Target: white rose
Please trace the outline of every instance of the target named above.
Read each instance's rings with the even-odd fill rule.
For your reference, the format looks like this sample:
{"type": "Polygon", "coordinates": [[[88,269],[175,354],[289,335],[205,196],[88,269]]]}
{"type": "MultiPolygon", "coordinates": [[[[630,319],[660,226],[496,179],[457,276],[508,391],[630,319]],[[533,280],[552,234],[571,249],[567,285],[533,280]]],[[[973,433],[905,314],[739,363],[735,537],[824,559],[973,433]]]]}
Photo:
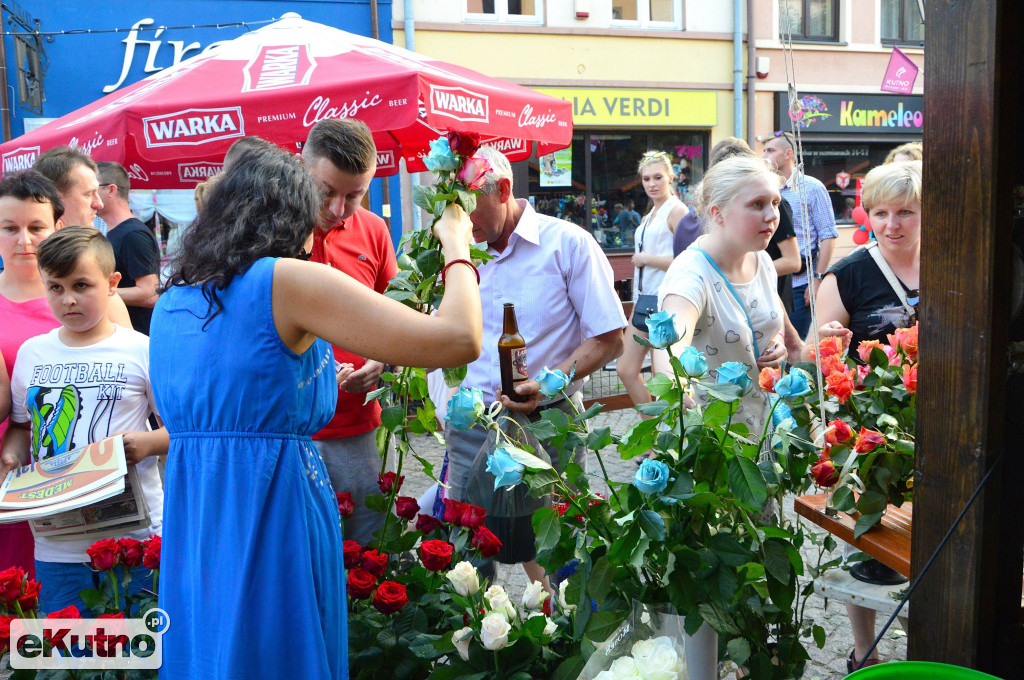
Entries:
{"type": "Polygon", "coordinates": [[[485,593],[484,597],[490,611],[502,615],[509,620],[515,619],[516,611],[505,590],[499,585],[492,585],[485,593]]]}
{"type": "Polygon", "coordinates": [[[503,615],[498,613],[493,613],[485,616],[481,623],[481,641],[486,650],[495,651],[504,648],[508,642],[508,637],[511,627],[509,623],[503,615]]]}
{"type": "Polygon", "coordinates": [[[561,609],[566,612],[573,612],[577,606],[568,604],[566,601],[566,588],[568,584],[567,580],[560,582],[559,587],[558,601],[561,609]]]}
{"type": "Polygon", "coordinates": [[[462,660],[469,661],[469,648],[471,640],[473,636],[473,629],[469,627],[465,627],[453,633],[452,640],[462,660]]]}
{"type": "Polygon", "coordinates": [[[553,635],[557,631],[558,627],[553,620],[549,617],[545,616],[546,623],[543,634],[549,636],[553,635]]]}
{"type": "Polygon", "coordinates": [[[609,670],[603,670],[596,675],[593,680],[616,680],[614,675],[609,670]]]}
{"type": "Polygon", "coordinates": [[[457,564],[455,568],[447,572],[446,576],[453,585],[457,593],[461,596],[472,596],[480,590],[479,577],[476,569],[470,562],[464,561],[457,564]]]}
{"type": "Polygon", "coordinates": [[[628,656],[618,658],[614,661],[609,669],[613,676],[617,680],[640,680],[639,670],[635,661],[632,657],[628,656]]]}
{"type": "Polygon", "coordinates": [[[641,675],[647,680],[678,680],[682,673],[683,665],[679,654],[673,646],[664,644],[655,644],[647,656],[637,659],[636,663],[641,675]]]}
{"type": "Polygon", "coordinates": [[[531,610],[535,610],[540,609],[547,598],[549,594],[544,588],[540,581],[534,581],[526,587],[523,595],[522,602],[524,609],[531,610]]]}

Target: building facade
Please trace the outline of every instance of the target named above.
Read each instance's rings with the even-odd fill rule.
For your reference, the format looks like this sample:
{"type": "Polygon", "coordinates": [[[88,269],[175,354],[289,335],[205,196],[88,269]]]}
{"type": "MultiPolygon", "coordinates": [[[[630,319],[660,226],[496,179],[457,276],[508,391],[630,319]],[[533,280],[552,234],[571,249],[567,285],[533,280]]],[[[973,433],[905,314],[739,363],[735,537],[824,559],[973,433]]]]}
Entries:
{"type": "Polygon", "coordinates": [[[421,52],[572,101],[575,130],[571,147],[551,156],[526,160],[517,171],[517,193],[530,199],[539,210],[567,218],[591,230],[609,255],[619,279],[633,275],[625,254],[633,252],[632,231],[614,225],[619,205],[643,213],[648,204],[635,169],[642,152],[657,148],[673,155],[681,199],[691,203],[693,187],[702,179],[711,147],[726,136],[744,136],[759,153],[758,137],[789,129],[787,72],[795,73],[798,97],[827,108],[801,131],[806,171],[826,181],[841,219],[860,176],[882,160],[893,145],[920,139],[923,120],[920,77],[911,96],[885,96],[879,89],[894,44],[918,64],[923,63],[923,29],[914,0],[781,0],[743,0],[739,24],[734,20],[733,3],[701,0],[412,0],[394,5],[394,42],[421,52]],[[836,174],[851,174],[846,191],[836,185],[836,174]],[[905,125],[888,126],[890,110],[905,125]],[[748,11],[753,35],[753,55],[748,42],[748,11]]]}

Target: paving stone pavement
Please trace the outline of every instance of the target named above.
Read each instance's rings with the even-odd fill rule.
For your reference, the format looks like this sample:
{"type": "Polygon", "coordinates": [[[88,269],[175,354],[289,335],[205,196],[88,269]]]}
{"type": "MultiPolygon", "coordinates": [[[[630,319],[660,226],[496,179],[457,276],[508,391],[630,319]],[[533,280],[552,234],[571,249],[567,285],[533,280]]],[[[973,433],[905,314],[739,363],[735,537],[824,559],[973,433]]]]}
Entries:
{"type": "MultiPolygon", "coordinates": [[[[818,649],[811,640],[805,642],[811,658],[802,677],[806,680],[826,680],[845,676],[847,655],[853,647],[852,633],[845,609],[840,603],[826,601],[813,594],[807,601],[806,616],[825,628],[826,640],[824,648],[818,649]]],[[[594,428],[607,427],[615,434],[621,434],[639,419],[639,414],[631,408],[598,414],[591,422],[594,428]]],[[[636,465],[630,460],[622,460],[614,447],[608,447],[600,452],[609,476],[614,481],[628,481],[636,471],[636,465]]],[[[887,660],[906,660],[906,634],[894,623],[879,646],[880,657],[887,660]]],[[[521,567],[514,565],[498,565],[496,580],[508,590],[513,600],[517,600],[526,585],[526,577],[521,567]]],[[[430,482],[417,461],[411,457],[406,463],[404,493],[417,498],[429,488],[430,482]]],[[[438,471],[444,455],[443,449],[432,436],[415,437],[412,445],[416,452],[435,465],[438,471]]],[[[735,676],[735,666],[723,669],[721,678],[733,680],[735,676]]],[[[607,496],[607,488],[602,479],[591,486],[595,490],[607,496]]],[[[817,560],[817,548],[812,552],[806,548],[804,552],[805,561],[817,560]]],[[[600,476],[600,467],[593,458],[587,468],[600,476]]],[[[878,626],[883,625],[887,617],[878,616],[878,626]]],[[[788,512],[792,513],[792,501],[786,503],[788,512]]],[[[812,529],[817,530],[815,526],[805,523],[812,529]]]]}

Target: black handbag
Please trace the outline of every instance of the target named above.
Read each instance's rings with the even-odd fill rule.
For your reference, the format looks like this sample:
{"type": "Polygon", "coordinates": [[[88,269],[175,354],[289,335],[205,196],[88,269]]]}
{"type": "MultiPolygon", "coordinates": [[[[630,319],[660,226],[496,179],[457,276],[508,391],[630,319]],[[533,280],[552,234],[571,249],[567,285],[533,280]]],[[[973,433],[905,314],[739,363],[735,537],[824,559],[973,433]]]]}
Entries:
{"type": "Polygon", "coordinates": [[[637,329],[643,332],[648,332],[647,320],[648,316],[658,311],[658,295],[639,294],[634,306],[632,318],[632,325],[637,329]]]}

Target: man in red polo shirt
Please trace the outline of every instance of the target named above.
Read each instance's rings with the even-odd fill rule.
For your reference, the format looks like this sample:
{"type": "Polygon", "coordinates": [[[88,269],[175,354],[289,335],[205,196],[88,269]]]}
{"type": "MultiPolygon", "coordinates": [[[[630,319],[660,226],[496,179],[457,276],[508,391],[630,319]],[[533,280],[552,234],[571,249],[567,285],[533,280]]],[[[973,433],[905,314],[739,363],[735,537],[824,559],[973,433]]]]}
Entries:
{"type": "MultiPolygon", "coordinates": [[[[382,294],[398,269],[389,230],[383,220],[360,206],[376,171],[376,150],[369,128],[362,122],[351,119],[329,119],[317,123],[310,132],[302,151],[302,158],[312,177],[324,192],[326,211],[335,223],[326,232],[319,229],[315,233],[311,260],[333,267],[382,294]]],[[[335,347],[335,360],[340,363],[338,404],[335,416],[327,426],[314,436],[336,492],[351,492],[355,509],[345,525],[345,537],[366,546],[382,523],[384,516],[366,509],[365,498],[368,493],[378,493],[378,475],[381,471],[381,460],[376,441],[376,430],[381,425],[379,404],[374,400],[364,406],[365,394],[375,388],[384,365],[335,347]]]]}

